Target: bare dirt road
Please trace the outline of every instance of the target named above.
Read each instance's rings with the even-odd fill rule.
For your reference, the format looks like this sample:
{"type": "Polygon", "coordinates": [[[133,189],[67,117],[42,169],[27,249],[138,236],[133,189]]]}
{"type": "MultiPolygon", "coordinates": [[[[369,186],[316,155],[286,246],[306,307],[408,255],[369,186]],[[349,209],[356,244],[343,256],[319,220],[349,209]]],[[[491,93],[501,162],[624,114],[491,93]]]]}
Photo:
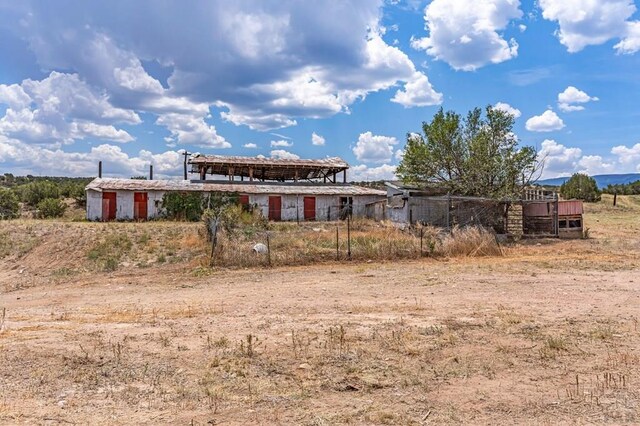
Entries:
{"type": "Polygon", "coordinates": [[[592,239],[579,241],[530,243],[509,248],[505,257],[434,260],[388,263],[334,263],[305,267],[206,272],[181,263],[142,268],[129,267],[110,273],[81,272],[67,275],[42,269],[41,275],[26,277],[20,262],[8,259],[0,263],[0,315],[0,422],[4,424],[418,424],[578,424],[591,423],[640,423],[640,241],[630,212],[614,219],[607,209],[591,212],[592,239]],[[632,224],[632,232],[621,238],[620,224],[632,224]]]}

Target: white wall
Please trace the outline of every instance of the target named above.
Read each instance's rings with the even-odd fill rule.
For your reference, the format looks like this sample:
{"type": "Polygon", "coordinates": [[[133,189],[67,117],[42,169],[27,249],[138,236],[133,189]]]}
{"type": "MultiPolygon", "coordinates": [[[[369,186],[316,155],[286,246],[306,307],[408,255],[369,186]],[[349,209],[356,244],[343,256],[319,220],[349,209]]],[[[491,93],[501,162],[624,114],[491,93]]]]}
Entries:
{"type": "Polygon", "coordinates": [[[102,193],[97,191],[87,190],[86,193],[87,198],[86,205],[87,219],[93,221],[102,219],[102,193]]]}
{"type": "MultiPolygon", "coordinates": [[[[281,195],[281,217],[283,221],[304,221],[304,195],[281,195]]],[[[316,195],[316,221],[337,220],[339,214],[340,196],[330,195],[316,195]]],[[[134,213],[134,191],[127,191],[117,190],[116,195],[116,220],[132,220],[134,213]]],[[[102,220],[102,192],[90,190],[87,193],[87,220],[102,220]]],[[[147,191],[148,197],[148,203],[147,207],[149,220],[162,214],[162,199],[165,191],[147,191]]],[[[368,195],[364,196],[353,196],[353,216],[365,216],[365,204],[384,198],[376,195],[368,195]]],[[[249,204],[256,204],[264,216],[268,218],[268,205],[269,195],[249,195],[249,204]]]]}
{"type": "MultiPolygon", "coordinates": [[[[329,195],[316,195],[316,221],[337,220],[339,215],[341,196],[329,195]]],[[[289,221],[304,220],[304,199],[305,195],[281,195],[282,202],[281,217],[283,221],[289,221]]],[[[353,216],[364,216],[366,204],[385,198],[384,197],[373,195],[367,195],[365,196],[352,196],[353,202],[353,216]]],[[[249,195],[249,204],[256,204],[264,216],[267,217],[269,212],[268,203],[269,195],[249,195]]]]}
{"type": "MultiPolygon", "coordinates": [[[[108,192],[116,192],[116,220],[133,220],[134,214],[134,191],[126,191],[119,190],[115,191],[105,191],[108,192]]],[[[102,220],[102,197],[103,193],[97,191],[87,190],[87,204],[86,211],[88,220],[97,221],[102,220]]],[[[147,207],[147,217],[150,219],[157,217],[162,213],[162,202],[164,191],[147,191],[148,196],[147,207]]]]}

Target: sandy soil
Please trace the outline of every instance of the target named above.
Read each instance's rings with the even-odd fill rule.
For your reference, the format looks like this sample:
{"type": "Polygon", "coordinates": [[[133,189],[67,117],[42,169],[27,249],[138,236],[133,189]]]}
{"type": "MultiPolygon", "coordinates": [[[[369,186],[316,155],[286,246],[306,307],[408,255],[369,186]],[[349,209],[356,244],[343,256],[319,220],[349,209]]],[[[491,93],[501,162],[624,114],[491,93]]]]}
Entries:
{"type": "MultiPolygon", "coordinates": [[[[27,257],[0,261],[0,377],[0,423],[5,424],[427,424],[579,424],[590,423],[640,423],[640,232],[637,211],[596,208],[587,216],[592,239],[576,241],[534,241],[508,248],[506,257],[382,263],[335,263],[306,267],[205,272],[183,262],[141,269],[132,267],[109,273],[88,271],[65,275],[56,267],[31,269],[27,257]]],[[[31,263],[40,265],[47,257],[42,253],[31,263]]]]}

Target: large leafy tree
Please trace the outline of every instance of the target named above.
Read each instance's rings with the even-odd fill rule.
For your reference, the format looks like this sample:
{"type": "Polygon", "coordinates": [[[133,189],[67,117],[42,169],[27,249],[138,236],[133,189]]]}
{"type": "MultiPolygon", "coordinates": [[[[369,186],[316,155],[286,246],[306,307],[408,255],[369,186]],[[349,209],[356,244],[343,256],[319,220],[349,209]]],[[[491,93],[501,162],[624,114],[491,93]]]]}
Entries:
{"type": "Polygon", "coordinates": [[[590,202],[595,202],[601,200],[601,193],[594,178],[582,173],[575,173],[571,178],[561,185],[560,190],[561,196],[566,199],[578,199],[590,202]]]}
{"type": "Polygon", "coordinates": [[[445,112],[442,108],[435,114],[431,122],[424,122],[422,128],[423,134],[412,133],[408,134],[404,157],[397,169],[398,176],[404,181],[410,183],[437,183],[453,194],[499,198],[519,196],[523,186],[528,185],[533,179],[538,169],[537,153],[533,147],[519,147],[517,138],[513,132],[514,118],[511,114],[488,106],[484,112],[479,108],[470,111],[465,118],[452,111],[445,112]]]}

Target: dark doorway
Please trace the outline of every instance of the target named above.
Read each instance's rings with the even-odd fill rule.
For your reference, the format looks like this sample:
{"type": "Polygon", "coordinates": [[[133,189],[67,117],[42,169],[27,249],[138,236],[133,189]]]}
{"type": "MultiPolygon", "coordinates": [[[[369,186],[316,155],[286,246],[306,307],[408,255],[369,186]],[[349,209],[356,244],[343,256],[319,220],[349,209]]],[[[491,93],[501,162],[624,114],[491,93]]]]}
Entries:
{"type": "Polygon", "coordinates": [[[343,220],[352,215],[353,203],[353,198],[351,197],[340,197],[340,219],[343,220]]]}

